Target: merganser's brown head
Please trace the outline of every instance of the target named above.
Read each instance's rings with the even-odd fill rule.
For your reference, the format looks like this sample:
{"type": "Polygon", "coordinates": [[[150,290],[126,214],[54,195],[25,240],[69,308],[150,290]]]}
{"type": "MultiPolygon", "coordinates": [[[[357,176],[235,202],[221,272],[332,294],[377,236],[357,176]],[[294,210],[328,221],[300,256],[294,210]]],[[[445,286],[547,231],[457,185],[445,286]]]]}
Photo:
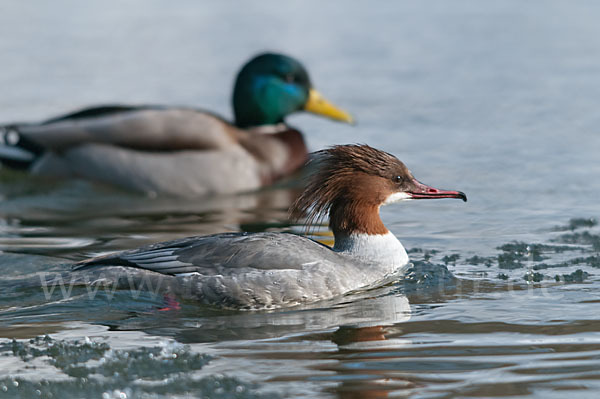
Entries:
{"type": "Polygon", "coordinates": [[[403,200],[445,198],[457,198],[467,202],[467,196],[461,191],[440,190],[421,183],[414,178],[406,166],[394,156],[366,145],[338,145],[325,150],[315,152],[309,164],[312,169],[305,190],[291,208],[291,216],[296,219],[306,215],[307,222],[311,224],[328,215],[330,219],[329,225],[335,235],[359,233],[370,234],[385,234],[389,231],[383,224],[379,216],[379,209],[381,205],[403,200]]]}

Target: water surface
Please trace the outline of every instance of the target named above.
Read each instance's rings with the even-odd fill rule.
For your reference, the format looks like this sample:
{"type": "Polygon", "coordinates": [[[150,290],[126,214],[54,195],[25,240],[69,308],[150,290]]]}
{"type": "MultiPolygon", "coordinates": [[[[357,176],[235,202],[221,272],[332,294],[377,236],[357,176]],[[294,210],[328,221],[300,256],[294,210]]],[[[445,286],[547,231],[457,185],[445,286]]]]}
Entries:
{"type": "Polygon", "coordinates": [[[31,283],[41,272],[64,271],[73,260],[165,239],[224,231],[302,231],[288,222],[286,209],[297,191],[287,188],[236,196],[187,200],[151,198],[85,182],[32,179],[19,173],[0,170],[0,343],[0,397],[306,397],[403,397],[426,398],[465,397],[597,397],[600,392],[600,228],[598,224],[600,125],[600,4],[595,2],[445,1],[403,2],[261,2],[251,3],[130,1],[121,3],[54,1],[0,4],[0,122],[39,120],[86,105],[111,102],[180,104],[205,107],[230,117],[229,98],[234,76],[243,61],[260,50],[275,50],[292,54],[306,63],[316,87],[329,98],[358,116],[356,128],[301,114],[288,120],[303,131],[311,150],[338,143],[364,142],[398,155],[425,184],[467,192],[469,203],[448,200],[414,202],[381,208],[384,222],[409,250],[414,265],[405,278],[386,286],[303,307],[269,312],[224,311],[184,301],[179,309],[163,311],[165,300],[145,292],[91,292],[80,286],[65,296],[61,290],[45,291],[31,283]]]}

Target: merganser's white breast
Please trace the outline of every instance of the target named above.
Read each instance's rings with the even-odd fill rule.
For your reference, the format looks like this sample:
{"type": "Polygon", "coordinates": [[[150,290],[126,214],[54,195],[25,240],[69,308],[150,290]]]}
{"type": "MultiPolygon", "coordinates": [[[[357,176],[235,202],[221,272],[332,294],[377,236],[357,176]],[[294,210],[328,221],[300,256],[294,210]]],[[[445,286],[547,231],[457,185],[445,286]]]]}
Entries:
{"type": "Polygon", "coordinates": [[[409,259],[405,249],[401,243],[393,233],[389,232],[385,234],[374,234],[376,235],[356,233],[347,236],[336,238],[335,244],[333,250],[341,254],[347,255],[362,262],[369,263],[375,261],[382,264],[381,268],[389,273],[393,272],[404,266],[408,263],[409,259]]]}

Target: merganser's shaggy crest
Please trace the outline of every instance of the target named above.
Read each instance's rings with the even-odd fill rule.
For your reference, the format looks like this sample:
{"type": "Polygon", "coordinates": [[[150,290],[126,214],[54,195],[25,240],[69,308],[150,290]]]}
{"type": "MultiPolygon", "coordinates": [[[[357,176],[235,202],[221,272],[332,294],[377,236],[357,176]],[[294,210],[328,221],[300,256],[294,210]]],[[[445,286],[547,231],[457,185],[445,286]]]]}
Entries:
{"type": "Polygon", "coordinates": [[[280,307],[329,298],[376,283],[407,264],[409,260],[404,247],[384,225],[379,216],[379,206],[403,200],[442,198],[457,198],[466,201],[466,195],[459,191],[438,190],[418,182],[404,164],[392,155],[365,145],[342,145],[314,153],[314,170],[303,193],[292,207],[291,214],[295,219],[307,215],[309,223],[328,214],[335,241],[333,249],[305,237],[287,233],[228,233],[181,239],[83,261],[75,265],[78,271],[94,271],[98,280],[98,272],[120,275],[121,282],[143,278],[155,278],[154,287],[162,280],[174,293],[193,297],[205,303],[228,307],[252,309],[280,307]]]}
{"type": "Polygon", "coordinates": [[[299,61],[285,55],[266,53],[253,58],[239,71],[233,93],[234,125],[211,113],[193,108],[153,106],[128,106],[116,105],[93,107],[38,123],[19,123],[0,126],[0,162],[5,166],[25,170],[37,175],[84,178],[120,186],[127,189],[151,193],[187,197],[209,194],[222,194],[253,190],[272,183],[291,174],[304,164],[307,158],[307,150],[301,133],[285,124],[284,118],[291,113],[303,110],[346,122],[352,123],[352,117],[326,101],[312,86],[308,73],[299,61]]]}

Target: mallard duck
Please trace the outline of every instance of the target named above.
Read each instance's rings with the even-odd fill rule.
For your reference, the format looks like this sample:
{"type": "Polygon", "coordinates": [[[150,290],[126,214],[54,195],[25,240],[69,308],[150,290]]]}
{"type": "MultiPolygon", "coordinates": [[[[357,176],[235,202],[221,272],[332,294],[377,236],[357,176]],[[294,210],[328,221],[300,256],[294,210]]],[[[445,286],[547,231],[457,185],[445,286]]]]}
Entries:
{"type": "Polygon", "coordinates": [[[297,111],[307,111],[352,124],[352,117],[327,101],[313,88],[307,71],[299,61],[281,54],[265,53],[252,58],[238,73],[233,93],[234,124],[208,111],[185,107],[109,105],[92,107],[50,119],[40,123],[19,123],[0,126],[0,161],[6,166],[25,170],[37,175],[83,178],[121,186],[127,189],[149,193],[182,196],[193,196],[209,194],[224,194],[258,189],[293,173],[304,164],[307,158],[307,149],[301,133],[285,124],[285,116],[297,111]]]}

